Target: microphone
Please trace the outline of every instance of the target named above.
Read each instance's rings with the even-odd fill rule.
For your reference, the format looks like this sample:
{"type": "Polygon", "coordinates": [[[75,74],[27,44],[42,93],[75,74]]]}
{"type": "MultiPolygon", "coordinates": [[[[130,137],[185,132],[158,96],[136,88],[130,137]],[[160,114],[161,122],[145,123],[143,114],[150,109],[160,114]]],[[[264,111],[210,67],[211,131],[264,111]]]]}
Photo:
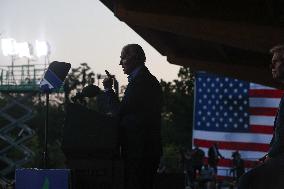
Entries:
{"type": "Polygon", "coordinates": [[[82,92],[75,93],[77,94],[73,97],[71,97],[71,99],[73,102],[77,102],[77,100],[81,101],[86,97],[94,97],[98,95],[101,91],[99,87],[95,85],[89,85],[85,87],[82,90],[82,92]]]}
{"type": "Polygon", "coordinates": [[[100,92],[101,91],[99,87],[95,85],[89,85],[83,88],[81,93],[83,97],[93,97],[97,96],[100,92]]]}
{"type": "Polygon", "coordinates": [[[106,75],[110,78],[114,78],[114,75],[111,75],[106,69],[105,71],[106,75]]]}

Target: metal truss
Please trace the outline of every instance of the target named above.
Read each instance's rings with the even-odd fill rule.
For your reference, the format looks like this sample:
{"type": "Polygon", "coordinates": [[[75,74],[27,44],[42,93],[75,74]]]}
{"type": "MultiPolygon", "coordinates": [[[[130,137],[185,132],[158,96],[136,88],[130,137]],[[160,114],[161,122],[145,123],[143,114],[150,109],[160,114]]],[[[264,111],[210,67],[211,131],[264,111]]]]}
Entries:
{"type": "Polygon", "coordinates": [[[25,123],[33,117],[33,112],[31,108],[24,103],[28,100],[27,99],[32,97],[33,93],[19,94],[11,94],[7,93],[2,95],[7,101],[4,107],[0,107],[0,117],[8,123],[4,125],[0,125],[0,139],[3,144],[5,144],[0,151],[0,161],[4,162],[7,166],[0,170],[0,176],[3,176],[2,182],[5,182],[5,177],[14,172],[16,168],[22,167],[26,163],[30,161],[34,155],[34,152],[28,148],[25,144],[25,142],[34,136],[35,132],[25,123]],[[16,117],[10,113],[14,110],[21,108],[21,115],[16,117]],[[19,158],[11,157],[8,155],[12,152],[18,154],[19,158]]]}

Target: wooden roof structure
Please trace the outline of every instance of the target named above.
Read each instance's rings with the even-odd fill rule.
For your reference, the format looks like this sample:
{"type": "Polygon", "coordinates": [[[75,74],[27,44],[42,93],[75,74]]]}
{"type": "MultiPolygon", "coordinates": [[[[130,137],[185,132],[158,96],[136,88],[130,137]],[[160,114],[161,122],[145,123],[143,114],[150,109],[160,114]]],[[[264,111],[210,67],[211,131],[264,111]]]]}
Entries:
{"type": "Polygon", "coordinates": [[[178,0],[142,0],[138,1],[130,0],[100,0],[103,4],[111,10],[117,18],[124,22],[156,49],[160,53],[165,56],[170,63],[183,66],[188,66],[195,71],[202,70],[227,76],[280,88],[283,88],[281,84],[272,80],[271,73],[269,66],[271,59],[269,52],[270,48],[278,44],[284,44],[284,0],[178,0]]]}

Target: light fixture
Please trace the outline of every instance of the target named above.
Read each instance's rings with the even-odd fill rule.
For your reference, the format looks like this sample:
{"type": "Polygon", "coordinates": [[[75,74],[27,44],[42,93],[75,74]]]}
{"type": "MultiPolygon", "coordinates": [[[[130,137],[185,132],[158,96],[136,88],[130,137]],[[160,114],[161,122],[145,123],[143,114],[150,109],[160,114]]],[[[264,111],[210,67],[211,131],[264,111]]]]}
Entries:
{"type": "Polygon", "coordinates": [[[18,54],[16,48],[16,41],[14,39],[10,38],[3,38],[2,40],[1,38],[1,43],[2,51],[4,56],[13,56],[18,54]]]}
{"type": "Polygon", "coordinates": [[[16,45],[16,51],[19,57],[24,57],[31,58],[31,46],[26,42],[17,42],[16,45]]]}
{"type": "Polygon", "coordinates": [[[36,40],[36,44],[35,51],[36,49],[36,54],[38,57],[43,56],[47,56],[50,52],[48,51],[50,51],[48,43],[45,41],[40,41],[36,40]]]}

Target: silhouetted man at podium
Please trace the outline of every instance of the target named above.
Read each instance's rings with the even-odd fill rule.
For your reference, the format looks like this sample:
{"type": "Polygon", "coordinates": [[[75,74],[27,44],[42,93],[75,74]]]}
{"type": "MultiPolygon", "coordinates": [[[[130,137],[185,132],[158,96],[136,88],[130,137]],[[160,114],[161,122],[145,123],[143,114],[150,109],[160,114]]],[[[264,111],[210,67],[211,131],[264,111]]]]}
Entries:
{"type": "MultiPolygon", "coordinates": [[[[282,96],[277,114],[274,123],[274,130],[273,137],[270,143],[270,148],[267,155],[262,158],[263,163],[255,168],[249,171],[240,178],[239,185],[238,189],[260,189],[264,188],[275,189],[279,189],[284,188],[284,96],[282,96]]],[[[271,53],[273,54],[271,68],[273,78],[283,83],[284,83],[284,45],[280,45],[282,46],[277,46],[271,49],[271,53]]]]}
{"type": "Polygon", "coordinates": [[[124,94],[123,98],[119,105],[117,113],[119,118],[120,136],[120,140],[122,148],[122,156],[125,163],[125,167],[124,171],[125,175],[125,189],[149,189],[153,188],[153,178],[159,164],[159,160],[162,153],[160,136],[161,118],[162,94],[161,86],[158,81],[149,71],[145,65],[146,58],[142,47],[137,44],[129,44],[122,48],[120,64],[122,66],[124,73],[128,75],[128,80],[129,82],[124,94]]]}

